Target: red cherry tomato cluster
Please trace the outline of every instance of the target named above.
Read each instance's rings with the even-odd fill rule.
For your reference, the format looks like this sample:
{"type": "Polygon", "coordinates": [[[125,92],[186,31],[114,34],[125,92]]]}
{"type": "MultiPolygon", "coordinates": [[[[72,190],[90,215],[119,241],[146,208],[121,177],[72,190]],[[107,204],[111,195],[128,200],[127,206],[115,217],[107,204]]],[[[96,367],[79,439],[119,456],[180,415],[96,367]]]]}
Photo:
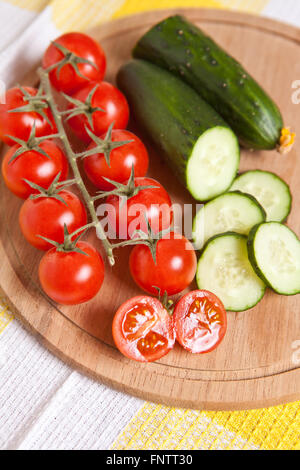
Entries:
{"type": "MultiPolygon", "coordinates": [[[[196,255],[192,245],[185,237],[171,230],[173,218],[172,203],[168,193],[159,182],[146,176],[149,160],[146,148],[138,137],[126,129],[129,118],[129,108],[125,96],[113,85],[103,80],[106,69],[106,58],[101,46],[90,37],[81,33],[67,33],[54,40],[45,52],[42,63],[52,85],[66,99],[66,109],[59,112],[74,134],[88,146],[82,156],[85,176],[101,191],[99,199],[104,197],[110,226],[117,238],[127,241],[140,237],[130,256],[129,267],[133,279],[140,288],[151,294],[156,294],[157,290],[172,295],[182,292],[193,280],[196,270],[196,255]],[[141,245],[141,234],[149,238],[141,245]]],[[[68,180],[68,159],[57,138],[60,125],[51,110],[42,88],[19,87],[7,90],[5,104],[0,104],[0,139],[10,147],[2,162],[2,173],[7,187],[24,201],[19,214],[19,224],[25,239],[36,248],[45,251],[39,266],[39,280],[46,294],[56,302],[69,305],[85,302],[94,297],[101,287],[104,277],[104,264],[101,256],[93,246],[79,239],[87,223],[87,212],[80,198],[65,188],[75,180],[68,180]]],[[[226,313],[222,304],[214,295],[207,292],[195,291],[187,294],[177,303],[172,318],[165,305],[159,299],[145,296],[134,297],[120,307],[113,320],[113,334],[116,345],[123,354],[139,361],[156,361],[174,347],[175,339],[188,351],[199,353],[212,351],[223,338],[226,330],[226,313]]]]}
{"type": "Polygon", "coordinates": [[[172,317],[168,312],[168,308],[158,299],[146,296],[135,297],[122,304],[114,316],[112,330],[115,343],[120,352],[129,358],[142,362],[151,362],[159,359],[167,354],[174,346],[175,340],[189,352],[201,354],[210,352],[216,348],[224,338],[227,327],[227,317],[225,309],[221,301],[213,294],[207,291],[196,290],[188,293],[177,302],[172,317]]]}
{"type": "MultiPolygon", "coordinates": [[[[39,279],[44,290],[54,301],[64,304],[76,304],[87,301],[96,295],[102,284],[104,276],[104,265],[101,255],[88,243],[79,241],[72,244],[83,226],[87,224],[87,214],[84,205],[75,193],[59,187],[59,183],[66,180],[68,173],[68,163],[66,155],[56,140],[52,137],[57,131],[53,114],[37,88],[25,87],[15,87],[7,91],[4,104],[0,104],[0,139],[10,147],[2,162],[2,174],[7,187],[16,195],[25,200],[20,210],[19,217],[20,228],[27,241],[36,248],[47,252],[42,258],[39,269],[39,279]],[[68,246],[63,246],[66,239],[66,234],[77,233],[76,237],[68,238],[68,246]],[[28,96],[36,96],[36,101],[29,101],[28,96]],[[48,135],[50,139],[38,140],[48,135]]],[[[58,91],[68,94],[76,93],[97,81],[100,89],[105,88],[105,94],[97,93],[96,98],[100,95],[100,104],[109,108],[110,114],[106,122],[116,117],[116,108],[119,103],[112,103],[116,95],[126,111],[122,122],[127,125],[126,113],[128,109],[126,99],[111,85],[104,85],[102,81],[105,72],[106,64],[105,54],[99,44],[88,36],[81,33],[70,33],[62,36],[52,43],[44,54],[43,63],[44,68],[51,68],[49,74],[52,84],[58,91]],[[70,57],[70,53],[74,53],[74,57],[70,57]],[[108,88],[113,98],[109,96],[108,88]]],[[[105,126],[101,128],[101,133],[107,130],[105,126]]]]}
{"type": "MultiPolygon", "coordinates": [[[[50,79],[56,88],[70,94],[68,109],[72,111],[68,117],[68,123],[78,138],[89,144],[87,149],[88,155],[84,160],[84,169],[87,176],[95,186],[103,191],[116,190],[114,183],[123,185],[125,193],[108,195],[105,202],[108,214],[109,224],[117,238],[131,239],[138,230],[147,233],[147,220],[154,234],[168,229],[171,225],[173,217],[171,200],[167,192],[159,182],[145,176],[148,169],[148,154],[144,145],[137,136],[125,129],[129,118],[129,108],[125,97],[118,89],[109,83],[96,81],[94,77],[89,76],[90,81],[83,85],[81,76],[77,84],[74,78],[73,89],[74,93],[66,86],[67,78],[70,74],[70,65],[61,67],[59,76],[55,67],[51,72],[50,79]],[[126,194],[132,170],[134,171],[132,194],[126,194]],[[133,188],[142,188],[136,195],[133,188]],[[126,204],[123,204],[123,195],[127,196],[126,204]],[[103,152],[98,151],[102,144],[103,152]],[[95,154],[92,149],[99,149],[95,154]]],[[[134,248],[130,260],[130,270],[133,278],[140,287],[150,293],[155,293],[157,287],[171,295],[182,291],[192,282],[196,271],[196,256],[192,246],[184,237],[176,237],[171,233],[165,236],[157,243],[157,259],[155,264],[149,247],[141,245],[134,248]]],[[[50,67],[56,64],[58,57],[53,51],[59,42],[75,53],[80,53],[74,42],[78,36],[67,35],[62,41],[56,41],[49,48],[44,57],[44,67],[50,67]]],[[[78,68],[82,67],[81,73],[84,74],[84,67],[89,64],[79,64],[78,68]]]]}

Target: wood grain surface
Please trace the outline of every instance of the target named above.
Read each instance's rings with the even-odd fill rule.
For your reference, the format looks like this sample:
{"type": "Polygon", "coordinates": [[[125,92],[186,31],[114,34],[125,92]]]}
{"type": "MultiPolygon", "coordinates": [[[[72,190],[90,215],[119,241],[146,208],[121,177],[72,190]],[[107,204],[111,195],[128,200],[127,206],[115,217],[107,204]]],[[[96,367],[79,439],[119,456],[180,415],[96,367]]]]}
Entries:
{"type": "MultiPolygon", "coordinates": [[[[126,299],[141,292],[131,280],[128,270],[128,249],[118,250],[116,258],[116,265],[113,269],[106,265],[106,277],[101,291],[92,301],[74,308],[55,305],[43,295],[38,285],[37,267],[42,254],[27,244],[22,237],[17,220],[22,201],[9,193],[1,179],[0,240],[0,278],[1,292],[14,312],[45,346],[66,362],[95,378],[117,388],[145,399],[174,406],[216,410],[230,410],[263,407],[300,399],[300,373],[294,353],[295,341],[300,340],[300,296],[289,297],[279,296],[269,290],[260,304],[245,313],[228,313],[228,332],[224,341],[216,351],[206,355],[191,355],[177,345],[171,353],[156,363],[140,364],[122,357],[113,344],[111,329],[112,318],[118,306],[126,299]]],[[[290,185],[293,196],[293,207],[287,224],[300,235],[300,144],[300,106],[292,103],[292,82],[300,77],[300,30],[274,21],[238,13],[201,9],[178,9],[145,13],[124,18],[102,26],[92,31],[93,36],[102,43],[108,58],[107,80],[113,81],[119,66],[130,57],[131,50],[136,41],[151,25],[170,14],[180,11],[202,28],[239,60],[264,87],[280,106],[286,125],[291,125],[298,134],[298,143],[288,157],[272,152],[242,152],[241,170],[260,168],[276,172],[290,185]]],[[[131,123],[129,127],[144,139],[150,153],[151,164],[149,174],[160,181],[168,190],[174,202],[193,202],[187,192],[171,177],[167,168],[135,124],[131,123]]],[[[91,230],[87,238],[100,248],[100,242],[91,230]]],[[[24,83],[32,84],[36,78],[31,72],[24,83]]]]}

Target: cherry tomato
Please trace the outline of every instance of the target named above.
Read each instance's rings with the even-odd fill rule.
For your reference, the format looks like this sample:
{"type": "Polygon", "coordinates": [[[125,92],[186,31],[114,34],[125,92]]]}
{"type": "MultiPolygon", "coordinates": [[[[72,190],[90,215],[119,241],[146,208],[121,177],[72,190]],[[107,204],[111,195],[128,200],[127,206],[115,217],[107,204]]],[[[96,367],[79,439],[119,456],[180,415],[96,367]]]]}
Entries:
{"type": "MultiPolygon", "coordinates": [[[[94,65],[87,63],[77,63],[78,69],[83,77],[77,74],[76,69],[69,63],[64,65],[57,75],[57,66],[50,73],[50,80],[53,86],[58,90],[67,94],[71,94],[87,84],[90,80],[101,81],[104,77],[106,66],[106,60],[104,52],[100,45],[93,39],[89,36],[85,34],[77,32],[71,32],[58,37],[54,42],[59,44],[81,58],[88,60],[94,65]]],[[[64,53],[58,49],[54,43],[50,44],[43,57],[43,67],[46,69],[59,62],[64,58],[64,53]]]]}
{"type": "Polygon", "coordinates": [[[138,177],[134,179],[135,187],[142,186],[154,186],[153,188],[143,189],[139,191],[137,195],[131,197],[126,201],[122,201],[122,198],[116,195],[112,195],[108,196],[104,207],[107,209],[109,222],[111,229],[115,228],[118,238],[127,239],[132,238],[136,230],[141,230],[147,234],[147,227],[146,218],[147,218],[154,233],[157,233],[170,227],[173,218],[172,205],[169,195],[160,183],[151,178],[143,177],[138,177]]]}
{"type": "Polygon", "coordinates": [[[142,362],[150,362],[158,360],[169,352],[174,346],[175,338],[173,322],[172,318],[159,300],[155,298],[146,296],[137,296],[129,300],[120,306],[115,315],[113,320],[112,331],[115,344],[121,353],[129,358],[142,362]]]}
{"type": "Polygon", "coordinates": [[[168,295],[174,295],[184,290],[193,280],[196,272],[197,264],[197,260],[195,252],[191,243],[183,236],[174,232],[167,233],[157,242],[156,249],[156,264],[154,261],[149,247],[145,245],[137,245],[132,249],[129,262],[131,274],[136,284],[148,293],[157,294],[158,287],[163,294],[166,291],[168,295]]]}
{"type": "MultiPolygon", "coordinates": [[[[75,134],[86,143],[91,143],[91,138],[84,127],[86,127],[97,136],[100,136],[106,132],[113,122],[116,129],[125,129],[128,123],[129,117],[129,109],[127,101],[121,91],[111,84],[106,82],[97,83],[91,82],[71,96],[80,101],[85,102],[92,90],[96,87],[95,91],[92,98],[91,103],[92,108],[100,108],[104,111],[97,110],[92,113],[93,128],[92,129],[85,114],[80,114],[69,119],[68,122],[75,134]]],[[[73,104],[70,104],[69,109],[75,108],[73,104]]]]}
{"type": "Polygon", "coordinates": [[[38,191],[29,186],[24,179],[26,179],[46,189],[48,188],[59,172],[61,181],[65,180],[68,173],[68,163],[65,155],[58,145],[54,142],[50,140],[45,140],[38,146],[47,154],[49,158],[35,150],[27,151],[20,155],[10,162],[11,159],[20,146],[18,144],[9,148],[2,161],[2,173],[7,187],[16,195],[21,198],[26,199],[32,194],[36,194],[38,191]]]}
{"type": "MultiPolygon", "coordinates": [[[[104,179],[104,177],[121,183],[129,179],[133,164],[134,168],[134,173],[136,177],[141,177],[146,175],[148,167],[148,153],[142,141],[134,134],[126,130],[113,130],[111,136],[111,142],[132,141],[119,147],[115,148],[110,152],[109,159],[109,166],[103,153],[98,153],[85,158],[84,161],[84,168],[86,173],[89,178],[99,189],[107,191],[115,187],[104,179]]],[[[97,144],[93,141],[89,146],[87,150],[95,148],[97,144]]],[[[105,133],[100,138],[105,140],[105,133]]]]}
{"type": "MultiPolygon", "coordinates": [[[[15,145],[16,142],[6,136],[10,135],[26,141],[28,140],[34,123],[35,123],[36,137],[46,136],[57,132],[52,114],[48,107],[43,109],[51,124],[51,126],[42,115],[37,112],[32,111],[8,112],[8,111],[28,105],[28,102],[22,90],[16,87],[7,90],[5,97],[5,103],[0,105],[0,139],[8,145],[15,145]]],[[[37,89],[29,87],[23,87],[30,95],[35,96],[37,93],[37,89]]]]}
{"type": "Polygon", "coordinates": [[[68,252],[58,251],[54,247],[45,254],[41,260],[39,267],[39,278],[43,289],[50,298],[58,303],[66,305],[74,305],[86,302],[95,296],[100,289],[104,278],[104,264],[102,258],[92,245],[86,242],[80,241],[76,243],[76,247],[83,251],[85,254],[74,251],[66,251],[68,252]]]}
{"type": "Polygon", "coordinates": [[[66,224],[69,233],[71,233],[87,223],[87,217],[84,205],[78,197],[70,191],[63,190],[57,193],[62,198],[65,203],[52,197],[40,197],[36,199],[27,199],[22,206],[19,215],[19,220],[21,231],[28,242],[35,247],[41,250],[48,250],[54,246],[37,236],[41,235],[49,239],[63,244],[64,238],[64,225],[66,224]]]}
{"type": "Polygon", "coordinates": [[[225,308],[219,298],[212,293],[204,290],[195,290],[182,297],[176,305],[173,315],[176,333],[176,339],[184,348],[193,353],[207,353],[215,349],[220,343],[225,335],[227,327],[227,316],[225,308]]]}

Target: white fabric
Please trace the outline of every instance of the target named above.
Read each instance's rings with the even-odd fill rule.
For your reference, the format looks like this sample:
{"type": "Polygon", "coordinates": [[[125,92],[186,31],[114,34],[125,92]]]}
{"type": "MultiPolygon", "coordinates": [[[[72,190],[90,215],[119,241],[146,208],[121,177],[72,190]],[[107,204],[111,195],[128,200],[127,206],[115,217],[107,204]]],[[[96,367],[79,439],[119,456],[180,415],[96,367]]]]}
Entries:
{"type": "Polygon", "coordinates": [[[0,52],[4,49],[22,34],[22,33],[30,24],[36,16],[36,13],[26,10],[21,9],[14,5],[1,1],[0,4],[0,15],[1,35],[0,52]]]}
{"type": "MultiPolygon", "coordinates": [[[[39,16],[32,15],[32,20],[28,27],[23,31],[21,35],[0,53],[0,80],[5,83],[7,88],[13,85],[21,79],[23,75],[37,64],[41,58],[50,41],[54,39],[60,34],[51,21],[51,9],[47,6],[39,16]]],[[[22,16],[24,12],[22,9],[22,16]]],[[[1,22],[2,24],[2,15],[1,22]]]]}
{"type": "Polygon", "coordinates": [[[268,17],[292,24],[299,27],[300,23],[300,4],[299,0],[270,0],[263,12],[263,15],[268,16],[268,17]]]}
{"type": "MultiPolygon", "coordinates": [[[[15,319],[0,336],[0,449],[107,449],[144,402],[111,389],[89,379],[72,370],[52,355],[24,330],[15,319]]],[[[21,79],[25,72],[31,69],[40,59],[49,42],[60,34],[51,20],[51,11],[48,6],[39,16],[33,12],[24,10],[0,0],[0,27],[1,31],[0,54],[0,78],[7,88],[21,79]]]]}
{"type": "Polygon", "coordinates": [[[19,322],[13,321],[1,335],[0,346],[0,449],[71,449],[107,449],[144,402],[111,389],[88,378],[69,368],[51,354],[23,329],[19,322]]]}

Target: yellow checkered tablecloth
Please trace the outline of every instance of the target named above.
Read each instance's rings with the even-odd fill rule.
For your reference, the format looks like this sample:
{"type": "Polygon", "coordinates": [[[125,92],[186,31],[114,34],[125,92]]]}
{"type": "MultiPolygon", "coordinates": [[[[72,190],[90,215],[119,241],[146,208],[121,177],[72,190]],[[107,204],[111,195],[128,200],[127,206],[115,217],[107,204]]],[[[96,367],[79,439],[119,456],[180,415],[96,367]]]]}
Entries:
{"type": "MultiPolygon", "coordinates": [[[[27,413],[32,414],[30,421],[23,416],[22,423],[18,422],[17,415],[21,413],[21,406],[14,398],[13,394],[18,392],[16,386],[12,388],[4,402],[1,395],[1,390],[5,388],[5,383],[1,381],[0,386],[0,448],[83,448],[144,449],[300,449],[300,402],[266,409],[237,412],[212,412],[177,409],[140,401],[119,393],[109,392],[107,388],[97,384],[96,385],[69,371],[62,370],[61,366],[56,372],[60,379],[50,397],[45,393],[44,402],[36,407],[33,404],[27,413]],[[102,413],[108,412],[106,421],[96,415],[95,420],[99,419],[99,426],[94,429],[90,423],[86,428],[92,400],[81,402],[71,427],[64,420],[59,428],[59,410],[64,413],[68,406],[66,396],[73,390],[81,390],[82,386],[82,395],[89,395],[103,401],[99,405],[102,413]],[[108,436],[97,441],[88,434],[88,426],[94,433],[101,432],[108,436]],[[109,421],[116,424],[115,416],[118,412],[120,416],[116,429],[112,431],[109,421]],[[51,410],[51,401],[56,396],[55,407],[51,410]],[[76,430],[75,423],[80,422],[80,429],[76,430]],[[114,402],[114,407],[109,409],[110,401],[114,402]]],[[[298,0],[212,0],[51,0],[0,0],[0,22],[8,35],[0,53],[7,62],[7,69],[10,63],[6,53],[14,42],[18,43],[17,35],[22,35],[23,41],[30,40],[30,35],[26,30],[34,30],[35,24],[43,19],[44,29],[51,32],[52,38],[61,31],[76,29],[84,30],[98,24],[102,21],[156,8],[181,7],[202,7],[236,9],[247,12],[268,15],[300,25],[300,5],[298,0]],[[14,16],[15,28],[11,27],[12,18],[14,16]]],[[[1,356],[1,345],[6,344],[9,350],[19,335],[28,335],[22,331],[13,332],[13,326],[16,322],[3,302],[0,311],[0,377],[1,379],[1,364],[5,363],[7,355],[1,356]]],[[[24,368],[19,357],[15,369],[24,368]]],[[[9,381],[13,374],[8,369],[7,376],[9,381]]],[[[33,342],[26,346],[34,350],[33,342]]],[[[52,360],[43,358],[44,363],[52,360]]]]}

